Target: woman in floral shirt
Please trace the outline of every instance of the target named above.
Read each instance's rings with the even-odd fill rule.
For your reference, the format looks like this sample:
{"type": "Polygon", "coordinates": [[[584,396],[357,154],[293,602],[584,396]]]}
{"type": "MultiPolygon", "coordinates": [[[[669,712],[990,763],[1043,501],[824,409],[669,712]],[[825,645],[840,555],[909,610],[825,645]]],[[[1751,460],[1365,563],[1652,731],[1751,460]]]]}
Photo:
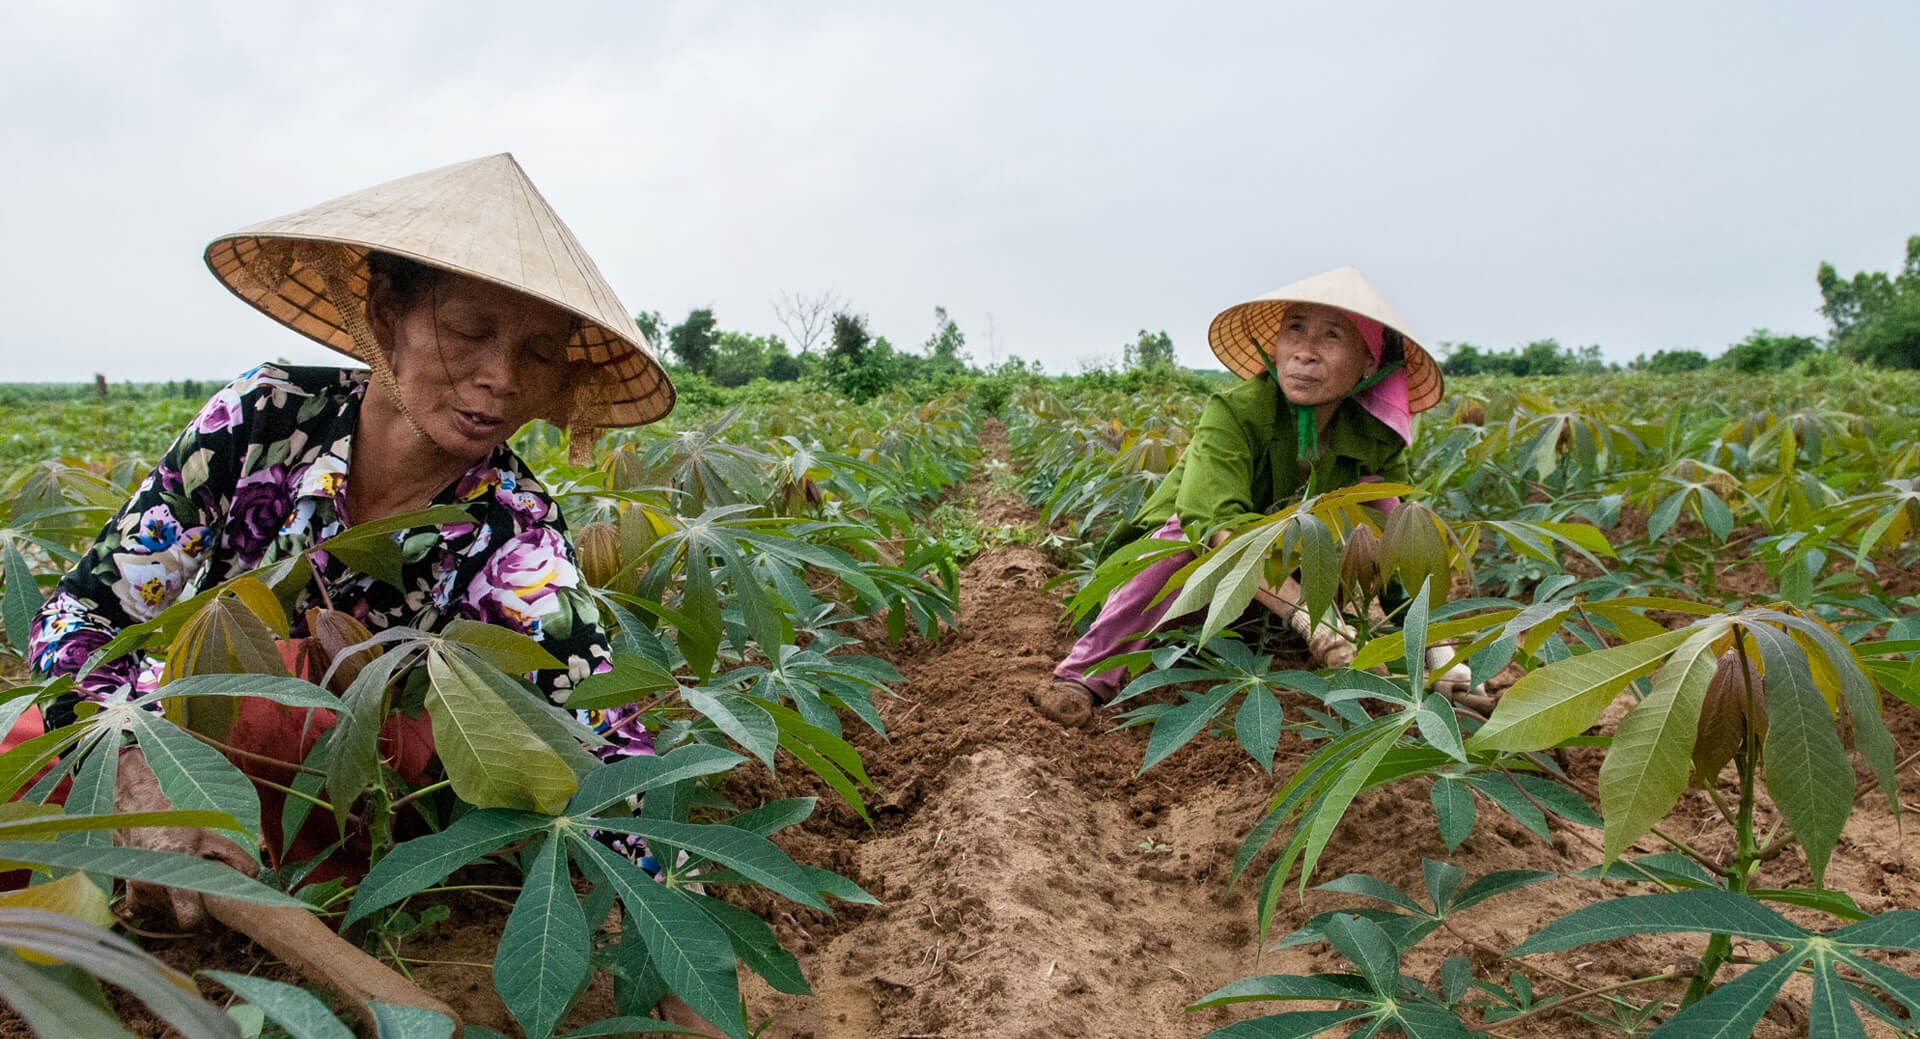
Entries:
{"type": "MultiPolygon", "coordinates": [[[[29,647],[35,667],[50,674],[71,674],[123,627],[155,618],[167,606],[243,573],[299,555],[346,527],[348,474],[369,380],[365,370],[262,365],[215,394],[40,611],[29,647]]],[[[427,504],[457,506],[467,513],[462,521],[407,531],[400,538],[402,583],[396,588],[319,551],[313,555],[314,573],[292,614],[293,636],[302,637],[308,607],[347,611],[372,631],[400,625],[432,631],[459,617],[493,623],[533,636],[567,668],[534,673],[538,683],[559,701],[573,681],[609,668],[609,646],[591,595],[583,589],[559,509],[511,449],[501,442],[440,490],[427,504]]],[[[96,668],[78,683],[80,695],[95,699],[152,691],[159,677],[159,659],[129,655],[96,668]]],[[[50,720],[57,725],[71,721],[71,706],[50,720]]]]}
{"type": "MultiPolygon", "coordinates": [[[[500,625],[536,638],[564,667],[531,676],[558,703],[577,680],[611,667],[607,634],[578,571],[559,508],[506,443],[525,423],[542,418],[568,429],[576,460],[587,458],[596,429],[654,421],[672,408],[673,389],[611,289],[511,156],[496,155],[395,181],[217,239],[206,251],[208,266],[238,297],[303,334],[365,362],[372,370],[262,365],[216,393],[47,602],[34,623],[29,653],[38,671],[73,675],[117,632],[229,578],[309,552],[313,571],[292,617],[299,637],[308,606],[345,610],[374,632],[402,624],[432,632],[461,617],[500,625]],[[458,507],[458,521],[397,532],[399,584],[362,571],[314,547],[343,529],[430,506],[458,507]]],[[[130,656],[97,665],[49,715],[55,726],[71,720],[76,699],[119,700],[154,688],[161,668],[153,658],[130,656]]],[[[609,738],[602,755],[652,753],[635,708],[584,717],[609,738]]],[[[250,858],[209,831],[128,830],[129,841],[176,840],[188,851],[251,868],[250,858]]],[[[152,774],[134,751],[121,759],[122,801],[153,797],[152,774]]]]}

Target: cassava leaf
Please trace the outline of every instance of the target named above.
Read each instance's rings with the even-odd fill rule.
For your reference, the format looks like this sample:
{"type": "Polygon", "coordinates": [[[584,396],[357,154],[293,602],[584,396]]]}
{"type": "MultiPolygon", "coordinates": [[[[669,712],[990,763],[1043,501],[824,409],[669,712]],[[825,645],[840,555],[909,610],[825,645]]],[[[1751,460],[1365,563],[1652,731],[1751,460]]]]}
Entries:
{"type": "Polygon", "coordinates": [[[537,1039],[548,1037],[587,979],[591,936],[588,922],[572,887],[564,842],[550,837],[544,841],[524,879],[522,890],[507,920],[494,956],[493,975],[496,990],[527,1036],[537,1039]]]}
{"type": "Polygon", "coordinates": [[[1605,820],[1604,857],[1611,862],[1665,816],[1687,787],[1692,752],[1705,692],[1719,662],[1714,629],[1708,628],[1679,645],[1656,675],[1651,693],[1623,719],[1600,770],[1599,785],[1602,815],[1605,820]]]}
{"type": "MultiPolygon", "coordinates": [[[[437,752],[459,798],[477,807],[527,809],[559,815],[579,786],[566,757],[545,741],[510,706],[485,678],[457,656],[435,650],[427,655],[432,685],[426,699],[437,752]]],[[[508,695],[524,696],[517,688],[508,695]]]]}
{"type": "Polygon", "coordinates": [[[1469,751],[1525,752],[1549,748],[1591,726],[1614,696],[1632,680],[1652,672],[1667,655],[1698,633],[1689,627],[1636,642],[1573,657],[1528,673],[1504,693],[1492,716],[1467,743],[1469,751]]]}

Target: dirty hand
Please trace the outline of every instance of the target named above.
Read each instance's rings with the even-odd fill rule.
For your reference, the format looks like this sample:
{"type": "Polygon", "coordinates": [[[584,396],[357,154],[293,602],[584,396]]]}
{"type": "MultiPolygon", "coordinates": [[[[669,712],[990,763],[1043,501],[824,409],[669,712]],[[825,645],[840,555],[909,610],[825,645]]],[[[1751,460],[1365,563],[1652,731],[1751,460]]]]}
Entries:
{"type": "Polygon", "coordinates": [[[1321,667],[1347,667],[1355,659],[1357,634],[1353,627],[1336,618],[1317,626],[1313,625],[1305,609],[1296,609],[1288,617],[1288,626],[1306,640],[1312,660],[1321,667]]]}
{"type": "MultiPolygon", "coordinates": [[[[185,854],[224,863],[250,876],[257,874],[260,865],[231,839],[207,829],[180,827],[139,827],[114,831],[116,845],[185,854]]],[[[118,765],[115,793],[115,809],[118,813],[164,811],[173,809],[160,789],[158,781],[139,751],[124,751],[118,765]]],[[[129,899],[134,908],[170,915],[181,930],[199,930],[205,925],[207,915],[200,893],[148,884],[129,882],[129,899]]]]}

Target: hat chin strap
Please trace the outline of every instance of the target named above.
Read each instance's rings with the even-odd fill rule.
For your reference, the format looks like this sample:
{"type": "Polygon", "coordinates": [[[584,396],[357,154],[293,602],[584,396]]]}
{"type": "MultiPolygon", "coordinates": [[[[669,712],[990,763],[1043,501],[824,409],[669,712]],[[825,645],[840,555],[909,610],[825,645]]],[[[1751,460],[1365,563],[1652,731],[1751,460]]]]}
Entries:
{"type": "Polygon", "coordinates": [[[439,445],[427,434],[405,402],[401,389],[365,316],[365,308],[360,306],[350,287],[350,282],[342,248],[321,245],[314,255],[302,257],[320,273],[329,298],[339,315],[343,326],[352,338],[362,358],[369,364],[375,380],[389,397],[414,434],[429,447],[439,449],[439,445]]]}

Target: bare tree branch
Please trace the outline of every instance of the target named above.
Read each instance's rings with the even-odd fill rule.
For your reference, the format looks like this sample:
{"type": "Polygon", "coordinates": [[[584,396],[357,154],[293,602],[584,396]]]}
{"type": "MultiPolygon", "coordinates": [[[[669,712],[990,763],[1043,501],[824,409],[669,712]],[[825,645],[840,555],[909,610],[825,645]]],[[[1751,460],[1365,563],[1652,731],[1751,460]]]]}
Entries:
{"type": "Polygon", "coordinates": [[[820,341],[830,327],[833,315],[847,306],[848,302],[829,289],[816,294],[784,293],[772,303],[776,317],[788,334],[799,355],[804,356],[820,341]]]}

